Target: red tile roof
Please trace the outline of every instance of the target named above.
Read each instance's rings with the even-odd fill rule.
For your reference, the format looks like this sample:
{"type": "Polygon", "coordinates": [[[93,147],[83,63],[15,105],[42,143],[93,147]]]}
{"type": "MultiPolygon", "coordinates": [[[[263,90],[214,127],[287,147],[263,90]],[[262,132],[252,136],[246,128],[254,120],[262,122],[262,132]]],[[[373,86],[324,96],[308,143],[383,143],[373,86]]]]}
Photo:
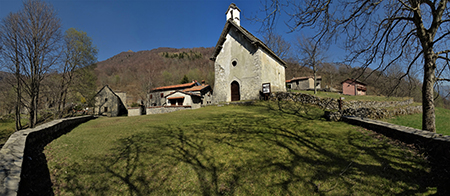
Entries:
{"type": "Polygon", "coordinates": [[[201,85],[203,86],[194,86],[190,88],[182,90],[184,92],[199,91],[203,90],[205,88],[209,87],[209,85],[203,85],[205,86],[201,85]]]}
{"type": "Polygon", "coordinates": [[[157,91],[169,89],[176,89],[183,88],[187,88],[191,87],[195,85],[195,82],[190,83],[182,84],[167,86],[159,87],[151,89],[151,91],[157,91]]]}

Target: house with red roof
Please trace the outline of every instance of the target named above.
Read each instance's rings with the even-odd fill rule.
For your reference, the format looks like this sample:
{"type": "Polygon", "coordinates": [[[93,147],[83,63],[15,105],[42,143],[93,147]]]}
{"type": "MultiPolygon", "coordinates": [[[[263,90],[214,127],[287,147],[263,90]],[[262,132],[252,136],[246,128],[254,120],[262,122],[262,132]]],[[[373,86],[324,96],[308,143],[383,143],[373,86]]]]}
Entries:
{"type": "Polygon", "coordinates": [[[203,81],[201,85],[198,81],[192,81],[194,82],[183,84],[173,85],[153,88],[148,95],[148,106],[190,106],[193,108],[197,108],[207,104],[211,103],[212,97],[212,88],[203,81]]]}

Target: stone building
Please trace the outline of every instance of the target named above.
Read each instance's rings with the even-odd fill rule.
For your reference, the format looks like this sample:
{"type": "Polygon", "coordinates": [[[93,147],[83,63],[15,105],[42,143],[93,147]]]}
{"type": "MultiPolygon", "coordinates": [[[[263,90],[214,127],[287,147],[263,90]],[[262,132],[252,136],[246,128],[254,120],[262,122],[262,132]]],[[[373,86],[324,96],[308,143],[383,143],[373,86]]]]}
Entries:
{"type": "Polygon", "coordinates": [[[259,99],[262,91],[262,85],[265,84],[271,92],[286,91],[285,82],[285,62],[280,58],[261,41],[241,26],[240,25],[240,10],[233,2],[228,8],[226,15],[226,22],[211,58],[215,63],[215,78],[213,103],[243,100],[250,100],[259,99]]]}
{"type": "Polygon", "coordinates": [[[366,95],[367,87],[366,87],[367,85],[358,80],[354,79],[346,79],[345,81],[341,82],[344,96],[345,95],[366,95]]]}
{"type": "MultiPolygon", "coordinates": [[[[308,76],[304,77],[295,77],[289,80],[286,80],[287,89],[290,90],[307,90],[314,89],[314,77],[312,76],[308,76]]],[[[321,76],[317,76],[316,79],[316,88],[319,89],[321,88],[321,83],[322,79],[321,76]]]]}
{"type": "Polygon", "coordinates": [[[97,115],[102,115],[111,117],[118,116],[127,115],[127,110],[124,104],[125,102],[126,104],[126,93],[116,93],[107,85],[105,85],[95,96],[95,101],[94,114],[97,115]]]}
{"type": "Polygon", "coordinates": [[[147,102],[147,107],[156,106],[162,106],[166,105],[166,97],[167,95],[176,91],[180,91],[194,86],[198,86],[200,85],[198,82],[194,81],[193,82],[184,84],[173,85],[160,87],[155,88],[151,89],[149,94],[147,96],[148,101],[147,102]]]}
{"type": "Polygon", "coordinates": [[[196,86],[180,91],[176,91],[166,95],[166,105],[169,106],[191,106],[192,109],[200,108],[202,105],[206,105],[211,103],[212,99],[212,88],[208,85],[204,84],[202,81],[202,85],[196,86]]]}

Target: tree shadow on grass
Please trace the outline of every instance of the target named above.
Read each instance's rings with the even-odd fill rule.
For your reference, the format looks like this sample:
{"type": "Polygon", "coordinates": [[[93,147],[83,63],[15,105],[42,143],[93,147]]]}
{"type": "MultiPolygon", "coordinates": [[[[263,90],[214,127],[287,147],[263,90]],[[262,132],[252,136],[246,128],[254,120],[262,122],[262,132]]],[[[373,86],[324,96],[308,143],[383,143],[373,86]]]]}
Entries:
{"type": "Polygon", "coordinates": [[[201,124],[156,126],[149,126],[148,131],[118,140],[108,154],[97,157],[89,157],[82,163],[73,163],[59,169],[67,169],[68,175],[58,171],[56,178],[62,180],[58,183],[61,192],[70,192],[76,195],[178,195],[182,194],[191,195],[298,195],[302,194],[321,195],[349,195],[354,194],[373,195],[420,194],[428,191],[420,178],[428,175],[425,167],[415,166],[423,163],[401,153],[389,153],[393,148],[385,143],[370,138],[354,130],[347,130],[336,133],[331,130],[318,130],[315,126],[322,126],[318,116],[302,117],[304,113],[300,111],[289,111],[286,106],[281,113],[273,108],[261,108],[261,112],[266,111],[271,113],[263,116],[259,113],[235,112],[208,116],[201,124]],[[295,118],[290,120],[282,120],[285,118],[295,118]]]}
{"type": "Polygon", "coordinates": [[[17,195],[54,195],[50,174],[47,163],[47,158],[43,151],[44,151],[44,147],[55,139],[71,131],[79,125],[77,124],[65,128],[52,133],[43,131],[39,132],[33,132],[28,135],[26,146],[24,152],[19,189],[17,195]]]}

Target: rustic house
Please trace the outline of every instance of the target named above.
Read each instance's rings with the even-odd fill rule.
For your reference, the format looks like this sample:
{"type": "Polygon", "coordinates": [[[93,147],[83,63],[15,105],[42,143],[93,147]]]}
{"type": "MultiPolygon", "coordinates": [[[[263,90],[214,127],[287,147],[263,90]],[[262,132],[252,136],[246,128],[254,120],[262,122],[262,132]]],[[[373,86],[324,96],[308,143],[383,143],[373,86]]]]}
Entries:
{"type": "Polygon", "coordinates": [[[245,29],[240,24],[240,10],[233,2],[228,8],[226,15],[226,22],[211,58],[215,63],[215,72],[214,95],[213,100],[215,103],[222,102],[226,102],[242,100],[249,100],[258,99],[263,91],[263,84],[265,88],[264,93],[270,91],[274,92],[279,91],[286,91],[285,82],[285,62],[280,58],[261,41],[245,29]]]}
{"type": "Polygon", "coordinates": [[[95,101],[94,114],[97,115],[102,115],[112,117],[126,115],[128,113],[124,103],[126,103],[126,93],[116,93],[107,85],[105,85],[95,96],[95,101]]]}
{"type": "Polygon", "coordinates": [[[367,85],[358,80],[354,79],[346,79],[345,81],[341,82],[344,96],[345,95],[366,95],[367,85]]]}
{"type": "Polygon", "coordinates": [[[200,85],[198,82],[194,81],[193,82],[184,84],[173,85],[160,87],[155,88],[151,89],[149,94],[147,96],[147,107],[154,106],[162,106],[166,104],[166,97],[167,95],[176,91],[180,91],[194,86],[198,86],[200,85]]]}
{"type": "Polygon", "coordinates": [[[316,84],[314,84],[314,77],[312,76],[308,76],[304,77],[295,77],[289,80],[286,80],[286,85],[288,90],[307,90],[314,89],[314,85],[318,89],[322,88],[321,87],[321,83],[322,79],[321,76],[317,76],[316,79],[316,84]]]}
{"type": "Polygon", "coordinates": [[[212,99],[212,89],[209,85],[205,85],[203,82],[202,85],[198,86],[194,86],[190,88],[179,91],[176,91],[166,95],[166,105],[169,106],[191,106],[192,109],[198,108],[204,105],[210,104],[212,99]]]}

